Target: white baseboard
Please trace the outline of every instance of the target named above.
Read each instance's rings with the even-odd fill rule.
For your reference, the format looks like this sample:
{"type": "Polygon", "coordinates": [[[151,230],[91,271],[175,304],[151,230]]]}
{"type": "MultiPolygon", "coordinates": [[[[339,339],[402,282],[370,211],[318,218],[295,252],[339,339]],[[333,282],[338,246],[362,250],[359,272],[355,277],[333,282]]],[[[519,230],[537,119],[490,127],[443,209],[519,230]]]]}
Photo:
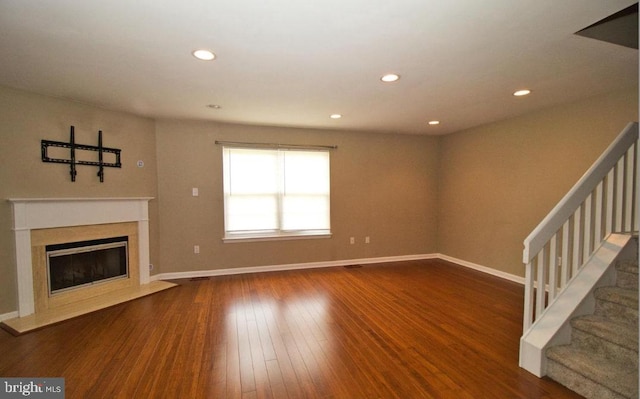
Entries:
{"type": "MultiPolygon", "coordinates": [[[[346,260],[277,265],[233,268],[197,271],[162,273],[150,276],[150,281],[164,280],[183,279],[241,274],[278,271],[297,270],[317,268],[336,267],[363,264],[372,264],[398,262],[415,260],[440,259],[449,262],[521,284],[524,284],[524,278],[487,267],[462,260],[439,253],[433,254],[407,255],[372,258],[352,259],[346,260]]],[[[15,318],[19,316],[18,311],[0,314],[0,322],[9,319],[15,318]]]]}
{"type": "Polygon", "coordinates": [[[247,267],[220,269],[197,271],[182,272],[162,273],[151,276],[151,280],[162,280],[192,278],[242,274],[278,271],[296,270],[317,268],[336,267],[361,264],[372,264],[415,260],[432,259],[438,258],[436,254],[424,254],[422,255],[409,255],[385,257],[342,260],[337,261],[315,262],[291,264],[247,267]]]}
{"type": "Polygon", "coordinates": [[[316,262],[292,264],[248,267],[182,272],[162,273],[150,276],[152,281],[159,280],[186,279],[190,278],[207,277],[265,272],[308,269],[316,268],[337,267],[361,264],[371,264],[430,259],[439,259],[453,263],[521,284],[524,284],[524,278],[490,268],[437,253],[435,254],[407,255],[375,258],[353,259],[336,261],[316,262]]]}
{"type": "Polygon", "coordinates": [[[16,318],[19,316],[19,312],[18,311],[14,311],[12,312],[7,313],[3,314],[0,314],[0,322],[4,321],[5,320],[16,318]]]}
{"type": "Polygon", "coordinates": [[[447,261],[485,273],[514,282],[524,285],[525,281],[524,277],[517,276],[509,273],[504,272],[488,267],[473,263],[442,254],[436,254],[439,259],[447,261]]]}

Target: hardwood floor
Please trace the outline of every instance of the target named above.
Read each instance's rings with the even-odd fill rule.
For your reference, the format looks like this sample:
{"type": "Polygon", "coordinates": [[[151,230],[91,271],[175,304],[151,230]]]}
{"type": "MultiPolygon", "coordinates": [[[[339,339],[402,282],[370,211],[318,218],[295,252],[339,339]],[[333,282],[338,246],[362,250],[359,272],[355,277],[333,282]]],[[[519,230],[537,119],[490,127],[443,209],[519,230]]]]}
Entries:
{"type": "Polygon", "coordinates": [[[228,276],[193,280],[176,280],[181,286],[17,337],[0,330],[0,377],[65,377],[66,398],[437,398],[582,398],[547,378],[539,379],[518,367],[518,348],[521,329],[523,286],[442,261],[430,260],[347,268],[336,268],[228,276]]]}

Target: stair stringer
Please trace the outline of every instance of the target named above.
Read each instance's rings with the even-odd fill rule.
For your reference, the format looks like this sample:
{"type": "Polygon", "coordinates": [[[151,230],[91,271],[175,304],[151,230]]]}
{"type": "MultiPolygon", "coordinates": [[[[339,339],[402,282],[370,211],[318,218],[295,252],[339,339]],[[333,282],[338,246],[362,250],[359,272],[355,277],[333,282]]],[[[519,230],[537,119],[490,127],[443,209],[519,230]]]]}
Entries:
{"type": "Polygon", "coordinates": [[[632,235],[620,234],[610,234],[567,285],[565,289],[552,301],[539,318],[521,338],[520,343],[520,367],[539,377],[545,376],[547,367],[546,348],[555,345],[569,344],[571,340],[571,329],[570,320],[575,317],[593,313],[595,309],[595,298],[592,292],[598,287],[610,285],[614,285],[616,277],[615,264],[616,260],[636,250],[635,245],[627,245],[632,239],[632,235]]]}

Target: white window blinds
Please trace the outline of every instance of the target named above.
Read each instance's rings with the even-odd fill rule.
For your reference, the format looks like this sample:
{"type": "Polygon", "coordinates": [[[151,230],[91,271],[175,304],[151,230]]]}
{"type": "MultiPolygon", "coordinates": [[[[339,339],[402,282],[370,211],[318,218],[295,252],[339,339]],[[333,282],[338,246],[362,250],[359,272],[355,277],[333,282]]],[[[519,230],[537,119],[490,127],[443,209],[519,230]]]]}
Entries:
{"type": "Polygon", "coordinates": [[[318,151],[241,148],[223,147],[225,229],[225,238],[244,238],[299,235],[328,234],[330,230],[330,162],[329,151],[318,151]]]}

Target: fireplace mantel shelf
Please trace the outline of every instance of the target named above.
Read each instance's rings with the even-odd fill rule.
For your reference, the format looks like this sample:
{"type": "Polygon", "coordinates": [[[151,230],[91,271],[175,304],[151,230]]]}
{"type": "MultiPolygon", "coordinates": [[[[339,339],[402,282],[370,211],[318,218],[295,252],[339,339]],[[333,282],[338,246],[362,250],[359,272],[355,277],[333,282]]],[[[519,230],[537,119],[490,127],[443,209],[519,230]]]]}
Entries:
{"type": "Polygon", "coordinates": [[[13,224],[14,231],[27,230],[43,228],[52,228],[66,226],[73,226],[148,220],[148,203],[153,197],[111,197],[107,198],[93,197],[91,198],[23,198],[7,199],[12,203],[14,217],[13,224]]]}

